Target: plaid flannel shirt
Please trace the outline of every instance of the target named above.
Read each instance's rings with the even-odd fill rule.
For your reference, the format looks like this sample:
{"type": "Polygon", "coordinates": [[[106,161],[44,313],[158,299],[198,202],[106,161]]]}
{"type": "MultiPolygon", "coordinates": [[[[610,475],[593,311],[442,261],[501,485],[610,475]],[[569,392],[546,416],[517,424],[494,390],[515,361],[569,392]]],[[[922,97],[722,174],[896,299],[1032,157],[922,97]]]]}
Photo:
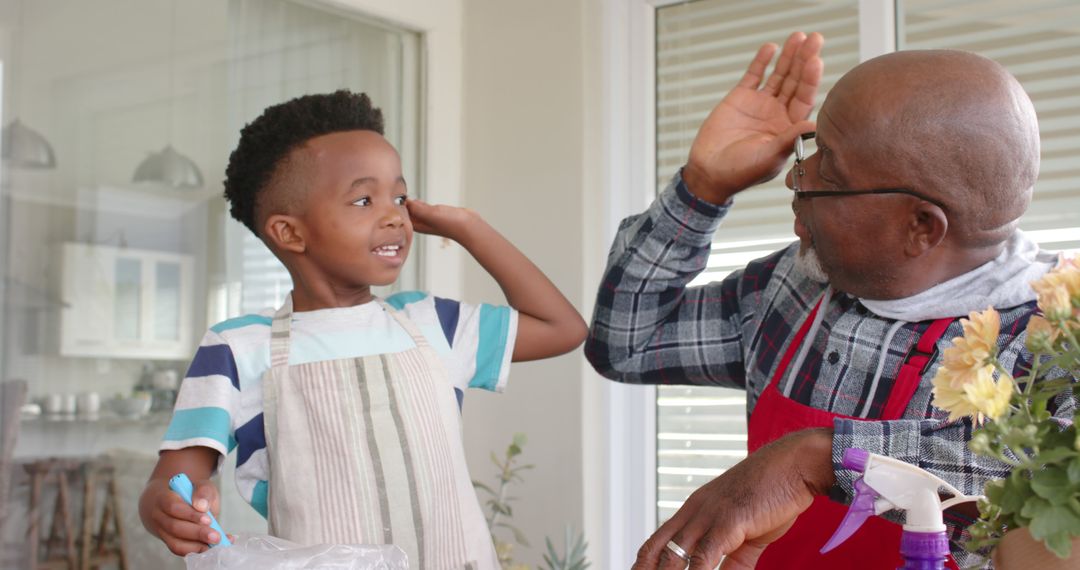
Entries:
{"type": "MultiPolygon", "coordinates": [[[[824,285],[807,279],[794,266],[798,243],[751,263],[720,281],[693,288],[686,285],[705,268],[714,233],[731,205],[718,206],[696,199],[677,175],[646,212],[623,220],[608,258],[608,266],[600,286],[585,354],[597,371],[606,377],[626,383],[711,385],[746,389],[748,418],[796,332],[824,292],[824,285]]],[[[840,461],[846,448],[857,447],[917,465],[951,483],[966,494],[980,494],[987,479],[1006,477],[1007,465],[973,455],[966,446],[974,428],[970,421],[948,422],[946,413],[931,406],[932,380],[942,352],[963,329],[956,319],[937,343],[934,356],[901,420],[879,421],[901,364],[930,322],[903,323],[886,343],[887,335],[895,321],[872,314],[855,298],[838,292],[822,310],[825,316],[807,355],[790,388],[789,397],[802,404],[834,413],[877,421],[835,420],[832,456],[837,483],[832,492],[833,499],[849,504],[856,473],[843,468],[840,461]],[[882,357],[883,373],[874,390],[871,384],[882,357]]],[[[1031,356],[1024,347],[1024,327],[1036,308],[1033,302],[1021,306],[998,308],[1001,315],[1000,358],[1005,367],[1016,371],[1030,362],[1031,356]]],[[[965,553],[956,543],[972,520],[947,515],[954,555],[961,566],[987,563],[983,558],[965,553]]],[[[1076,403],[1069,397],[1056,402],[1056,416],[1070,421],[1076,403]]]]}

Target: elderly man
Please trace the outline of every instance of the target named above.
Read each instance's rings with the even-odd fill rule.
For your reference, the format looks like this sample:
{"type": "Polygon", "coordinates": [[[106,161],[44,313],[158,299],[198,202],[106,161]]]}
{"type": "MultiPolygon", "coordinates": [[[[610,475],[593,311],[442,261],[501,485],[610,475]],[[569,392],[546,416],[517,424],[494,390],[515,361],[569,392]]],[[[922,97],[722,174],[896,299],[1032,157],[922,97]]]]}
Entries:
{"type": "MultiPolygon", "coordinates": [[[[1016,229],[1029,202],[1039,166],[1039,137],[1033,105],[1016,80],[998,64],[975,54],[955,51],[898,52],[866,61],[844,76],[826,98],[816,124],[807,121],[822,72],[821,35],[792,34],[766,81],[765,75],[777,46],[762,46],[739,84],[719,103],[699,130],[684,168],[647,211],[622,222],[599,293],[586,354],[599,373],[623,382],[729,386],[747,390],[750,453],[744,461],[701,488],[641,547],[636,568],[713,569],[725,554],[727,568],[896,568],[900,526],[876,517],[842,546],[824,556],[817,553],[838,524],[852,496],[854,473],[841,468],[843,450],[856,446],[923,467],[967,493],[980,493],[986,479],[1007,475],[1006,466],[973,456],[966,447],[973,426],[968,421],[952,422],[931,404],[931,381],[943,349],[962,331],[958,318],[993,305],[1002,314],[998,344],[1004,365],[1018,369],[1028,365],[1022,332],[1036,305],[1029,285],[1055,262],[1016,229]],[[738,193],[781,172],[794,147],[797,160],[787,176],[799,241],[716,282],[694,288],[686,285],[705,268],[713,235],[738,193]]],[[[971,520],[946,516],[954,541],[971,520]]],[[[1074,400],[1055,401],[1054,414],[1071,419],[1074,400]]],[[[963,566],[981,561],[953,543],[953,555],[963,566]]]]}

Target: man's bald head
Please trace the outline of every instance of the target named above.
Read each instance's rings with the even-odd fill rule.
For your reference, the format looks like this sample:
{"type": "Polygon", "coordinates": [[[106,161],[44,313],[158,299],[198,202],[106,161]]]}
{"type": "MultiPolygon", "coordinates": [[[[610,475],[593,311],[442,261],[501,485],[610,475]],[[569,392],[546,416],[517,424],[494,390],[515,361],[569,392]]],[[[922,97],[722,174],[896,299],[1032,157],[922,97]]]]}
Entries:
{"type": "Polygon", "coordinates": [[[946,206],[950,224],[948,237],[960,246],[983,247],[1000,243],[1009,237],[1030,202],[1032,188],[1038,174],[1040,147],[1037,121],[1032,103],[1016,79],[996,62],[969,52],[947,50],[899,51],[863,62],[839,80],[821,108],[837,126],[845,148],[852,152],[852,166],[892,175],[893,181],[940,200],[946,206]]]}

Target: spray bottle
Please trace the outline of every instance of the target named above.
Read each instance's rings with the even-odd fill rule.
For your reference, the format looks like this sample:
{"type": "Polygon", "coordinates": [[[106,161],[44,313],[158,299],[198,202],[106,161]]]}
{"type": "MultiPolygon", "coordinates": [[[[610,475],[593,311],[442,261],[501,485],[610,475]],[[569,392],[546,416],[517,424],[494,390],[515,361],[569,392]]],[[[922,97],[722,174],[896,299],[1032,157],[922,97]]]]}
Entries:
{"type": "Polygon", "coordinates": [[[943,570],[949,551],[946,529],[941,511],[959,503],[977,500],[981,496],[966,496],[941,479],[918,467],[891,458],[870,453],[862,449],[852,448],[845,452],[842,463],[844,467],[864,474],[855,483],[854,500],[837,530],[821,550],[823,554],[844,542],[872,515],[877,515],[890,510],[906,511],[906,521],[903,527],[900,550],[905,563],[897,570],[943,570]],[[939,489],[951,494],[952,498],[942,502],[939,495],[939,489]]]}

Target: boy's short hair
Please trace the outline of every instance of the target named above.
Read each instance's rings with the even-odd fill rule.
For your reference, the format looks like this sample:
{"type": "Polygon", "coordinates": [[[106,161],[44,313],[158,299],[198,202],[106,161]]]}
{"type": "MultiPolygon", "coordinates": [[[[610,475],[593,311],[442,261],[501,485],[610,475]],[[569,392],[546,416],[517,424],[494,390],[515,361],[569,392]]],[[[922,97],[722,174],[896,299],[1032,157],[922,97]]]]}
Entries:
{"type": "Polygon", "coordinates": [[[266,190],[280,173],[286,159],[291,151],[312,138],[331,133],[356,130],[368,130],[383,134],[384,127],[381,109],[373,108],[369,96],[342,89],[332,93],[306,95],[266,108],[262,114],[242,129],[236,149],[231,153],[226,171],[224,196],[230,203],[230,214],[258,236],[256,213],[256,203],[265,198],[266,190]]]}

